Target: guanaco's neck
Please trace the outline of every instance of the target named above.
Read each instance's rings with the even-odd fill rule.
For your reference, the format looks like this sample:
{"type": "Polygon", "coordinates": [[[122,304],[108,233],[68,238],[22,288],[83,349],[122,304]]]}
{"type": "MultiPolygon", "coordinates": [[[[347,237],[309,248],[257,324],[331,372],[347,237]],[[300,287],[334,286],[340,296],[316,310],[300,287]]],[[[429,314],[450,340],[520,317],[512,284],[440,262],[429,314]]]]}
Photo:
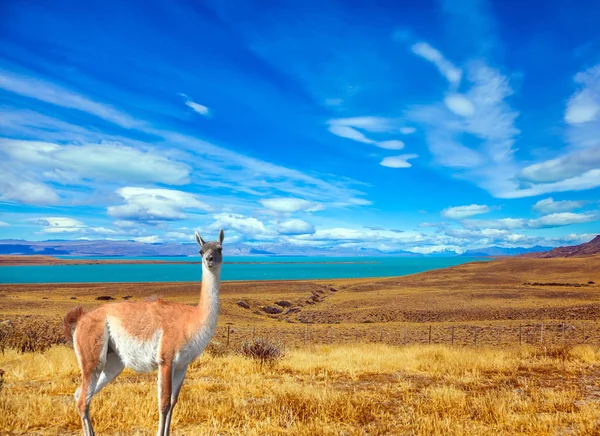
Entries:
{"type": "Polygon", "coordinates": [[[219,297],[221,266],[211,269],[207,268],[203,263],[202,270],[202,282],[200,300],[198,307],[201,325],[216,325],[219,303],[219,297]]]}

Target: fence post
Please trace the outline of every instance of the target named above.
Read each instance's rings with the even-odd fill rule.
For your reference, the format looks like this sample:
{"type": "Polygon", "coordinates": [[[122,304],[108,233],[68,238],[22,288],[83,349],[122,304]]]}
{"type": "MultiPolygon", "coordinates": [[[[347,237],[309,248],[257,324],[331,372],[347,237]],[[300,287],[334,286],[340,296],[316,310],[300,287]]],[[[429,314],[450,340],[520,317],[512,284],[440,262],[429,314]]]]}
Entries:
{"type": "Polygon", "coordinates": [[[543,331],[544,325],[545,324],[541,323],[540,328],[540,344],[543,344],[543,331]]]}
{"type": "Polygon", "coordinates": [[[455,332],[455,326],[452,326],[452,337],[451,342],[452,346],[454,346],[455,332]]]}
{"type": "Polygon", "coordinates": [[[431,344],[431,337],[432,331],[432,327],[430,324],[429,328],[428,337],[428,343],[431,344]]]}
{"type": "Polygon", "coordinates": [[[252,333],[252,339],[256,338],[255,337],[255,332],[256,328],[254,326],[252,333]]]}
{"type": "Polygon", "coordinates": [[[308,325],[306,325],[305,328],[304,340],[304,344],[305,346],[307,345],[308,331],[308,325]]]}
{"type": "Polygon", "coordinates": [[[520,324],[519,327],[519,344],[522,345],[522,324],[520,324]]]}
{"type": "Polygon", "coordinates": [[[329,330],[329,344],[332,344],[332,327],[330,327],[329,330]]]}
{"type": "Polygon", "coordinates": [[[358,330],[359,329],[355,328],[355,342],[358,342],[358,330]]]}
{"type": "Polygon", "coordinates": [[[562,342],[564,346],[565,343],[565,321],[563,321],[562,324],[562,342]]]}
{"type": "Polygon", "coordinates": [[[227,348],[229,348],[230,342],[230,325],[228,325],[227,328],[227,348]]]}

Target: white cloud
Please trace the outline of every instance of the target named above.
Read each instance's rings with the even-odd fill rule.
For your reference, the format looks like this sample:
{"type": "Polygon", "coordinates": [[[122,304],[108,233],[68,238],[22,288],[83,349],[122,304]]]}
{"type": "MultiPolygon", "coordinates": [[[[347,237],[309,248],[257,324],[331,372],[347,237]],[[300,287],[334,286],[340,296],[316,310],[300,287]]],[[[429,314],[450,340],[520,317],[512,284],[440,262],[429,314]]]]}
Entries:
{"type": "Polygon", "coordinates": [[[315,228],[312,224],[302,220],[298,219],[291,219],[279,223],[277,227],[278,232],[283,235],[296,235],[311,234],[315,233],[315,228]]]}
{"type": "Polygon", "coordinates": [[[138,237],[133,238],[134,241],[144,243],[149,243],[149,244],[162,242],[162,240],[160,237],[156,235],[155,235],[150,236],[138,237]]]}
{"type": "Polygon", "coordinates": [[[221,229],[228,230],[234,230],[252,239],[259,239],[271,233],[264,224],[263,222],[253,217],[248,217],[240,214],[228,213],[214,214],[215,222],[210,227],[210,229],[215,230],[221,229]]]}
{"type": "Polygon", "coordinates": [[[399,150],[404,148],[404,142],[397,140],[389,140],[377,141],[368,137],[358,129],[370,132],[389,132],[395,130],[394,123],[391,119],[379,117],[363,116],[365,117],[358,117],[334,119],[329,121],[329,131],[335,135],[363,143],[371,144],[384,149],[399,150]]]}
{"type": "Polygon", "coordinates": [[[115,109],[109,105],[96,102],[86,97],[70,91],[57,85],[35,78],[22,75],[18,75],[8,71],[0,69],[0,89],[62,107],[79,110],[88,113],[126,128],[142,127],[144,124],[115,109]]]}
{"type": "Polygon", "coordinates": [[[551,228],[596,221],[600,219],[600,216],[592,213],[579,213],[564,212],[560,213],[555,213],[543,216],[535,219],[507,218],[496,220],[464,220],[460,222],[466,229],[478,229],[482,228],[503,230],[520,229],[532,229],[551,228]]]}
{"type": "Polygon", "coordinates": [[[468,65],[467,72],[468,90],[463,94],[451,94],[450,100],[446,96],[446,104],[436,103],[430,105],[413,107],[408,113],[408,118],[414,122],[424,125],[427,144],[437,164],[456,169],[455,176],[473,182],[496,197],[502,197],[518,188],[518,166],[514,160],[514,143],[519,130],[514,126],[518,113],[510,107],[506,100],[513,92],[506,77],[498,71],[480,62],[473,62],[468,65]],[[456,112],[463,116],[457,118],[456,112]]]}
{"type": "Polygon", "coordinates": [[[193,109],[194,111],[204,116],[209,115],[209,108],[205,106],[191,101],[186,101],[186,105],[193,109]]]}
{"type": "Polygon", "coordinates": [[[2,173],[2,177],[0,177],[0,199],[4,201],[11,201],[33,205],[39,205],[56,204],[61,200],[56,192],[46,184],[31,179],[31,176],[26,173],[20,173],[13,168],[9,168],[9,165],[4,165],[0,164],[0,169],[2,173]]]}
{"type": "MultiPolygon", "coordinates": [[[[242,192],[246,194],[260,197],[269,196],[295,196],[337,207],[367,205],[372,203],[364,198],[365,193],[354,187],[362,185],[352,179],[331,175],[309,175],[297,170],[273,164],[219,147],[195,137],[164,129],[151,127],[147,123],[113,110],[108,105],[100,105],[75,93],[46,82],[22,75],[0,72],[1,78],[0,88],[65,107],[76,108],[82,111],[99,116],[120,126],[134,128],[146,135],[150,135],[154,140],[170,150],[186,150],[193,168],[193,182],[213,189],[228,190],[232,196],[242,192]]],[[[25,129],[35,134],[36,138],[54,137],[64,141],[74,140],[90,142],[90,138],[94,141],[103,136],[94,131],[77,126],[71,126],[51,117],[38,115],[43,118],[43,128],[37,126],[37,122],[26,121],[31,117],[21,114],[18,118],[25,129]],[[68,135],[64,133],[64,126],[67,130],[68,135]]],[[[125,142],[131,144],[144,145],[140,142],[128,137],[125,142]]],[[[31,181],[39,182],[39,176],[31,181]]],[[[5,111],[0,110],[4,116],[5,111]]]]}
{"type": "Polygon", "coordinates": [[[600,112],[600,106],[593,98],[588,90],[583,90],[569,100],[565,116],[565,121],[570,124],[577,124],[589,122],[595,120],[600,112]]]}
{"type": "Polygon", "coordinates": [[[488,213],[491,209],[486,205],[482,205],[472,204],[463,206],[451,207],[444,209],[441,213],[441,215],[447,218],[457,220],[480,214],[488,213]]]}
{"type": "Polygon", "coordinates": [[[577,92],[569,99],[565,113],[565,121],[570,124],[578,124],[587,123],[596,120],[600,114],[600,64],[584,72],[581,72],[575,75],[574,81],[581,85],[582,89],[577,92]]]}
{"type": "Polygon", "coordinates": [[[160,154],[149,150],[143,151],[119,144],[109,143],[74,145],[62,145],[37,141],[28,141],[0,138],[0,146],[5,154],[14,162],[45,170],[43,177],[47,179],[56,180],[69,183],[78,181],[82,179],[95,179],[136,183],[155,182],[177,185],[188,183],[190,169],[188,165],[168,159],[160,154]]]}
{"type": "Polygon", "coordinates": [[[519,218],[502,218],[504,219],[492,220],[482,220],[474,219],[464,220],[460,222],[465,228],[470,229],[478,229],[482,228],[491,229],[498,229],[502,230],[519,229],[525,228],[527,225],[527,220],[519,218]]]}
{"type": "Polygon", "coordinates": [[[117,206],[112,206],[108,207],[108,214],[115,218],[127,220],[135,220],[153,222],[153,221],[176,220],[185,219],[187,216],[185,211],[190,209],[207,211],[211,208],[199,200],[196,195],[186,192],[176,190],[162,189],[153,189],[137,187],[125,187],[117,190],[117,193],[124,199],[125,204],[117,206]]]}
{"type": "Polygon", "coordinates": [[[411,134],[416,132],[416,128],[412,127],[401,127],[399,130],[402,134],[407,135],[411,134]]]}
{"type": "Polygon", "coordinates": [[[560,212],[568,211],[579,208],[583,207],[586,203],[583,201],[570,201],[572,200],[555,201],[551,198],[547,198],[538,201],[532,208],[537,211],[545,214],[560,212]]]}
{"type": "Polygon", "coordinates": [[[519,176],[522,180],[521,186],[503,193],[504,198],[519,198],[555,192],[574,191],[590,189],[600,186],[600,124],[591,121],[598,120],[600,114],[600,64],[585,71],[575,75],[575,82],[580,83],[580,89],[575,92],[567,103],[565,113],[567,146],[559,156],[527,166],[521,170],[519,176]]]}
{"type": "Polygon", "coordinates": [[[335,135],[345,138],[360,142],[371,144],[375,144],[375,141],[368,138],[362,133],[352,127],[340,125],[333,124],[329,126],[329,131],[335,135]]]}
{"type": "MultiPolygon", "coordinates": [[[[586,172],[600,167],[600,147],[590,149],[578,150],[564,155],[560,157],[535,164],[523,168],[521,175],[524,179],[537,183],[547,183],[564,181],[568,179],[580,176],[586,172]]],[[[543,189],[541,185],[538,189],[543,189]]]]}
{"type": "Polygon", "coordinates": [[[460,83],[462,76],[462,71],[456,67],[449,61],[445,59],[441,52],[424,42],[413,44],[412,51],[416,54],[433,63],[438,69],[441,74],[452,84],[456,86],[460,83]]]}
{"type": "Polygon", "coordinates": [[[2,221],[0,221],[0,227],[9,227],[10,225],[9,223],[2,221]]]}
{"type": "Polygon", "coordinates": [[[405,154],[401,155],[388,157],[385,157],[379,164],[386,167],[395,168],[407,168],[412,167],[412,164],[408,162],[409,159],[413,159],[419,156],[415,154],[405,154]]]}
{"type": "Polygon", "coordinates": [[[444,100],[446,107],[456,114],[465,117],[472,116],[475,112],[475,108],[471,101],[463,95],[455,93],[453,93],[446,96],[444,100]]]}
{"type": "Polygon", "coordinates": [[[579,213],[564,212],[560,213],[554,213],[537,219],[529,220],[528,223],[528,227],[533,228],[541,228],[565,226],[573,224],[577,224],[590,222],[599,220],[599,216],[591,213],[579,213]]]}
{"type": "Polygon", "coordinates": [[[309,212],[318,211],[324,209],[322,205],[299,198],[268,198],[259,200],[260,204],[269,209],[278,212],[287,213],[291,213],[299,211],[304,211],[309,212]]]}
{"type": "Polygon", "coordinates": [[[552,183],[545,183],[533,185],[528,188],[505,192],[500,195],[501,198],[520,198],[527,197],[555,192],[576,191],[590,189],[600,186],[600,169],[592,169],[579,176],[576,176],[552,183]]]}
{"type": "Polygon", "coordinates": [[[386,141],[381,141],[377,143],[376,144],[377,147],[385,149],[394,150],[399,150],[403,149],[405,145],[403,141],[397,140],[390,140],[386,141]]]}
{"type": "Polygon", "coordinates": [[[347,126],[361,129],[370,132],[386,132],[392,130],[394,126],[392,120],[383,117],[367,116],[360,117],[356,117],[335,119],[329,121],[329,125],[347,126]]]}
{"type": "Polygon", "coordinates": [[[66,217],[43,217],[35,220],[35,223],[42,226],[42,232],[47,233],[69,233],[78,232],[84,229],[86,226],[84,223],[78,220],[66,217]]]}

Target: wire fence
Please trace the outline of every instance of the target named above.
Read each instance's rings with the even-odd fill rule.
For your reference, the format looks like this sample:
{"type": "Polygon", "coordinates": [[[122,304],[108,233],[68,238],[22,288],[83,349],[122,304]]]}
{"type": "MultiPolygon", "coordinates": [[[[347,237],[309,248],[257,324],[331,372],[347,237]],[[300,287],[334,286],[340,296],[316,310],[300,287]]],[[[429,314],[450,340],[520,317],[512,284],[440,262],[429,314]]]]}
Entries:
{"type": "Polygon", "coordinates": [[[230,348],[235,348],[245,341],[259,337],[280,343],[285,346],[298,346],[359,343],[381,343],[393,345],[440,344],[456,346],[495,346],[518,345],[576,345],[581,344],[596,345],[600,344],[600,324],[594,321],[578,321],[548,322],[533,321],[520,323],[483,325],[468,324],[442,325],[436,324],[393,326],[331,326],[319,324],[306,324],[282,328],[272,327],[237,326],[232,324],[218,327],[215,339],[230,348]]]}

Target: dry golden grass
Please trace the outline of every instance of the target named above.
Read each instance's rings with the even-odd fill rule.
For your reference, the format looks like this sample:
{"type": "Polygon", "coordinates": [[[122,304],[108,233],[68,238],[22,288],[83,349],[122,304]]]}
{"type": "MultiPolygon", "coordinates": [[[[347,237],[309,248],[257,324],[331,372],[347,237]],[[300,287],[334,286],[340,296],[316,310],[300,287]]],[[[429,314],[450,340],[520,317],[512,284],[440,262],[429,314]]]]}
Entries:
{"type": "MultiPolygon", "coordinates": [[[[581,346],[571,349],[541,349],[528,347],[503,349],[426,346],[395,347],[378,344],[321,346],[292,350],[275,366],[261,366],[235,353],[216,357],[205,354],[190,367],[174,417],[174,434],[215,435],[311,435],[458,434],[481,435],[493,433],[542,435],[559,434],[598,434],[600,430],[600,387],[599,356],[594,348],[581,346]]],[[[79,377],[73,350],[57,345],[46,352],[18,354],[10,350],[0,357],[0,366],[6,371],[4,388],[0,396],[0,434],[73,434],[79,432],[79,421],[72,397],[79,377]]],[[[153,434],[157,423],[156,374],[138,375],[126,371],[92,401],[92,418],[98,434],[153,434]]]]}
{"type": "MultiPolygon", "coordinates": [[[[591,344],[600,344],[600,256],[575,259],[504,259],[484,264],[468,264],[401,278],[283,282],[231,282],[223,284],[219,324],[211,354],[205,353],[190,369],[174,418],[175,434],[222,435],[276,435],[491,434],[600,434],[600,357],[591,344]],[[254,337],[266,337],[286,345],[287,353],[276,365],[261,366],[224,348],[229,324],[231,349],[254,337]],[[283,299],[300,311],[270,315],[260,309],[283,299]],[[453,327],[456,347],[440,345],[450,343],[453,327]],[[249,303],[250,310],[237,305],[240,300],[249,303]],[[476,331],[478,348],[472,346],[476,331]],[[525,345],[518,346],[520,335],[525,345]]],[[[199,283],[166,283],[116,284],[0,285],[0,345],[8,346],[0,357],[0,369],[6,371],[0,398],[0,434],[77,434],[80,426],[72,397],[80,378],[72,349],[60,345],[60,319],[75,304],[90,309],[100,304],[95,297],[108,294],[119,300],[129,295],[133,301],[159,295],[168,300],[194,304],[199,298],[199,283]],[[47,351],[19,353],[30,349],[47,351]]],[[[156,374],[138,375],[126,371],[93,400],[92,417],[99,434],[154,434],[157,421],[156,374]]]]}

